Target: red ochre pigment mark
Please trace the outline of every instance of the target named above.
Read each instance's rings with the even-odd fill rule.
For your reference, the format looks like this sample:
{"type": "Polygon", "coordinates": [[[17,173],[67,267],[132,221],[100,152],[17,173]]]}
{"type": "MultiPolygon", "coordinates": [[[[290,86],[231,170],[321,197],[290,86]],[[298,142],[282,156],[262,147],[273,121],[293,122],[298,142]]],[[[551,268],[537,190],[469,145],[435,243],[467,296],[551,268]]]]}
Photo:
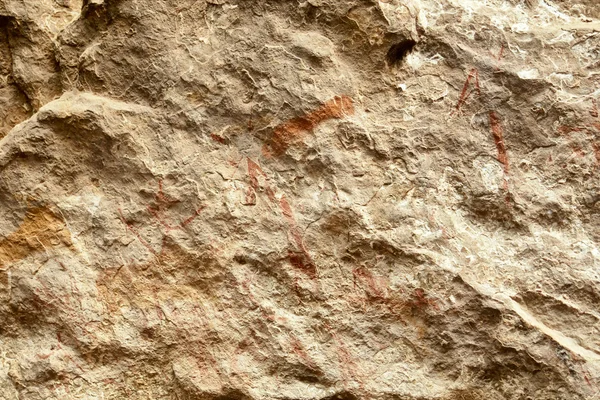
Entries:
{"type": "Polygon", "coordinates": [[[263,146],[262,152],[265,157],[278,156],[284,153],[293,144],[301,140],[302,136],[314,130],[320,124],[331,119],[340,119],[348,115],[354,115],[354,108],[352,99],[347,96],[336,96],[314,111],[306,114],[302,116],[291,119],[275,128],[271,140],[263,146]]]}
{"type": "Polygon", "coordinates": [[[360,387],[362,388],[364,384],[359,377],[358,367],[353,356],[345,344],[336,331],[332,328],[330,324],[326,322],[325,327],[332,337],[334,341],[335,349],[342,374],[342,378],[345,386],[348,385],[349,381],[353,381],[358,382],[360,387]]]}
{"type": "MultiPolygon", "coordinates": [[[[151,216],[168,232],[172,230],[182,230],[194,221],[205,207],[206,206],[202,205],[196,209],[191,216],[177,224],[169,223],[163,213],[173,205],[181,202],[177,199],[171,198],[164,193],[162,180],[158,181],[159,188],[157,193],[155,196],[156,206],[154,207],[149,205],[145,208],[151,216]]],[[[141,244],[149,250],[152,254],[156,256],[160,255],[160,252],[155,250],[148,241],[144,239],[136,227],[125,219],[121,207],[118,211],[120,219],[129,231],[134,234],[141,244]]],[[[164,241],[166,235],[163,235],[162,240],[164,241]]]]}
{"type": "Polygon", "coordinates": [[[121,209],[119,208],[118,210],[120,218],[123,223],[129,231],[133,233],[142,245],[147,248],[150,252],[156,256],[160,253],[153,249],[147,241],[143,238],[135,227],[130,223],[126,221],[124,217],[121,209]]]}
{"type": "Polygon", "coordinates": [[[167,229],[167,231],[171,230],[182,229],[194,221],[205,207],[204,204],[194,210],[193,214],[186,219],[175,225],[168,223],[163,215],[164,212],[173,205],[180,203],[178,199],[171,198],[164,194],[162,180],[160,180],[158,193],[156,195],[156,199],[157,207],[155,208],[148,206],[147,208],[151,215],[158,220],[161,225],[167,229]]]}
{"type": "Polygon", "coordinates": [[[259,185],[258,180],[258,176],[261,175],[266,176],[260,167],[260,166],[249,158],[247,158],[247,165],[248,171],[250,178],[251,185],[254,189],[258,189],[259,185]]]}
{"type": "Polygon", "coordinates": [[[424,290],[420,288],[418,288],[414,290],[414,295],[413,306],[417,308],[425,308],[430,306],[437,310],[439,310],[439,308],[436,302],[432,299],[427,297],[424,290]]]}
{"type": "Polygon", "coordinates": [[[185,227],[191,223],[199,216],[201,212],[205,207],[204,205],[194,211],[193,215],[188,218],[180,223],[181,227],[185,227]]]}
{"type": "Polygon", "coordinates": [[[496,63],[496,67],[494,68],[495,72],[499,72],[500,70],[499,65],[504,53],[505,48],[504,44],[502,44],[500,49],[498,55],[494,55],[490,50],[490,54],[492,54],[495,58],[496,63]]]}
{"type": "Polygon", "coordinates": [[[598,143],[594,142],[592,145],[595,157],[596,167],[600,167],[600,146],[598,143]]]}
{"type": "Polygon", "coordinates": [[[261,168],[253,161],[249,158],[247,158],[247,164],[248,172],[250,179],[250,185],[246,192],[245,200],[244,205],[256,205],[256,191],[259,190],[259,175],[265,176],[261,168]]]}
{"type": "Polygon", "coordinates": [[[147,206],[147,209],[150,214],[168,231],[175,229],[177,229],[178,228],[171,225],[167,222],[164,219],[161,214],[161,210],[159,209],[155,209],[150,206],[147,206]]]}
{"type": "Polygon", "coordinates": [[[473,91],[477,91],[477,95],[481,95],[481,91],[480,87],[478,69],[473,68],[469,73],[464,85],[459,99],[455,107],[455,110],[450,114],[452,115],[459,112],[470,96],[473,91]],[[472,80],[474,80],[474,90],[469,90],[472,80]]]}
{"type": "Polygon", "coordinates": [[[502,44],[498,55],[497,57],[497,61],[500,61],[503,55],[505,47],[504,48],[504,44],[502,44]]]}
{"type": "MultiPolygon", "coordinates": [[[[58,350],[63,350],[61,343],[64,343],[59,332],[56,333],[58,343],[56,349],[51,352],[48,356],[58,350]]],[[[64,354],[64,358],[72,362],[77,368],[83,372],[85,372],[85,370],[69,355],[68,354],[64,354]]]]}
{"type": "Polygon", "coordinates": [[[373,273],[363,266],[353,269],[353,282],[355,289],[358,282],[362,282],[366,284],[367,288],[367,293],[371,296],[378,299],[383,299],[387,298],[387,285],[381,284],[381,280],[374,276],[373,273]]]}
{"type": "Polygon", "coordinates": [[[593,386],[588,376],[586,376],[588,375],[584,373],[583,375],[586,382],[590,387],[594,387],[593,386]]]}
{"type": "Polygon", "coordinates": [[[235,160],[228,160],[229,165],[236,168],[240,166],[239,165],[244,158],[243,156],[240,160],[241,161],[236,162],[235,160]]]}
{"type": "Polygon", "coordinates": [[[509,165],[506,147],[503,136],[503,133],[499,117],[493,110],[489,114],[491,128],[498,153],[497,159],[503,164],[505,174],[509,174],[509,165]]]}
{"type": "Polygon", "coordinates": [[[301,360],[303,364],[307,366],[313,370],[317,370],[318,368],[316,364],[308,354],[306,350],[300,341],[296,337],[292,335],[290,338],[290,344],[292,348],[292,352],[297,355],[300,360],[301,360]]]}
{"type": "Polygon", "coordinates": [[[558,133],[565,136],[574,154],[582,158],[586,156],[587,152],[582,148],[581,144],[576,142],[571,135],[573,133],[584,133],[591,137],[592,137],[590,144],[595,158],[595,167],[600,169],[600,147],[594,138],[595,136],[595,131],[600,131],[600,123],[595,122],[585,126],[575,126],[563,125],[558,128],[558,133]]]}
{"type": "Polygon", "coordinates": [[[590,129],[596,126],[593,124],[589,126],[591,127],[582,126],[575,126],[563,125],[558,128],[558,133],[567,136],[570,140],[570,134],[574,132],[577,133],[584,133],[591,134],[590,129]]]}
{"type": "Polygon", "coordinates": [[[244,288],[247,293],[246,295],[248,299],[254,307],[259,308],[263,313],[263,317],[265,314],[265,312],[259,302],[254,295],[250,287],[251,279],[247,277],[244,281],[241,282],[241,286],[244,288]]]}
{"type": "Polygon", "coordinates": [[[574,141],[571,135],[573,132],[577,133],[582,132],[586,132],[586,128],[568,126],[564,125],[558,128],[559,134],[564,135],[568,139],[568,143],[572,150],[574,154],[581,158],[585,157],[586,153],[579,144],[574,141]]]}
{"type": "Polygon", "coordinates": [[[156,195],[157,200],[161,205],[163,204],[167,206],[178,203],[180,201],[179,200],[172,198],[170,198],[164,194],[163,188],[163,184],[162,180],[159,180],[158,183],[159,189],[156,195]]]}
{"type": "Polygon", "coordinates": [[[173,205],[179,203],[179,200],[170,198],[164,194],[162,180],[159,180],[158,184],[159,186],[159,190],[155,196],[157,207],[147,206],[148,211],[167,231],[175,229],[178,229],[178,227],[172,225],[167,222],[164,217],[163,214],[164,211],[169,208],[173,205]]]}
{"type": "Polygon", "coordinates": [[[227,142],[228,141],[224,138],[218,135],[214,134],[210,134],[210,136],[212,140],[221,144],[226,144],[227,142]]]}
{"type": "Polygon", "coordinates": [[[497,150],[498,154],[497,158],[499,162],[503,165],[504,175],[503,184],[503,188],[505,192],[505,200],[508,205],[510,201],[510,197],[508,184],[509,166],[507,151],[503,135],[503,132],[500,120],[498,116],[495,111],[490,111],[489,116],[490,124],[494,140],[497,150]]]}
{"type": "Polygon", "coordinates": [[[256,205],[256,193],[255,189],[251,186],[247,189],[244,202],[244,205],[256,205]]]}
{"type": "Polygon", "coordinates": [[[46,359],[48,358],[57,351],[60,350],[62,350],[62,346],[61,345],[62,341],[61,336],[59,332],[56,333],[58,343],[56,344],[56,348],[52,349],[48,354],[37,354],[38,358],[42,359],[46,359]]]}
{"type": "Polygon", "coordinates": [[[303,235],[300,228],[297,224],[293,214],[293,212],[289,203],[284,195],[280,198],[279,203],[284,216],[288,223],[289,229],[289,233],[296,247],[295,251],[290,249],[288,252],[289,259],[292,265],[304,273],[313,280],[317,277],[317,270],[304,243],[303,235]]]}
{"type": "Polygon", "coordinates": [[[246,191],[244,205],[252,205],[256,204],[256,193],[260,187],[259,177],[262,176],[265,181],[265,185],[264,189],[270,202],[278,206],[282,213],[288,225],[289,229],[288,233],[294,249],[288,249],[288,257],[291,265],[308,276],[309,278],[314,279],[318,276],[316,266],[312,260],[304,243],[302,232],[294,217],[292,208],[284,194],[277,200],[276,191],[271,187],[269,178],[258,164],[249,158],[247,158],[248,173],[250,180],[250,185],[246,191]]]}
{"type": "Polygon", "coordinates": [[[255,204],[256,192],[260,187],[258,178],[262,175],[267,183],[265,189],[267,196],[271,202],[276,202],[275,193],[268,183],[270,182],[268,177],[258,164],[253,161],[249,158],[247,158],[248,173],[250,177],[250,182],[251,186],[247,193],[247,200],[250,195],[250,200],[252,200],[252,195],[254,198],[254,203],[247,203],[250,204],[255,204]]]}
{"type": "MultiPolygon", "coordinates": [[[[359,283],[361,288],[367,296],[366,300],[370,303],[387,308],[389,312],[404,323],[410,323],[414,325],[419,325],[413,314],[416,310],[424,310],[430,307],[436,310],[440,310],[435,300],[428,297],[423,289],[416,288],[409,299],[404,299],[398,296],[391,287],[389,282],[386,278],[373,274],[366,266],[362,266],[353,270],[353,279],[355,291],[359,283]]],[[[399,293],[404,293],[400,289],[399,293]]]]}

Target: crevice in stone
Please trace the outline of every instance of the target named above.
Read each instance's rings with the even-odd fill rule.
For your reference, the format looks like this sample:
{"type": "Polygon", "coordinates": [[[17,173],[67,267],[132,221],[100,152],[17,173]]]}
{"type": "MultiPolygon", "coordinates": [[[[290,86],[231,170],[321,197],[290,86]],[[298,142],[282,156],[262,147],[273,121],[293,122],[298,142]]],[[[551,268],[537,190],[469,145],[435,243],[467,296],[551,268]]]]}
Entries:
{"type": "MultiPolygon", "coordinates": [[[[14,72],[14,57],[16,46],[15,41],[20,37],[33,47],[32,50],[38,52],[43,52],[44,48],[32,37],[33,31],[25,21],[21,21],[14,17],[10,16],[4,16],[7,22],[3,24],[5,28],[6,44],[10,54],[11,76],[12,82],[25,97],[29,108],[34,111],[38,110],[48,101],[43,101],[45,96],[43,93],[38,99],[32,91],[34,87],[28,88],[28,84],[14,72]]],[[[60,73],[60,66],[56,59],[54,50],[51,54],[47,54],[52,63],[52,67],[51,71],[55,74],[60,73]]],[[[48,81],[41,87],[45,89],[52,89],[52,82],[48,81]]],[[[55,94],[58,95],[63,92],[62,85],[58,82],[61,87],[55,94]]]]}
{"type": "Polygon", "coordinates": [[[340,392],[322,399],[320,400],[357,400],[358,398],[357,396],[348,391],[344,391],[340,392]]]}
{"type": "Polygon", "coordinates": [[[122,0],[84,0],[81,9],[79,17],[72,21],[69,27],[59,34],[56,49],[56,57],[63,83],[63,86],[83,90],[94,91],[94,86],[103,86],[99,81],[90,85],[81,57],[90,46],[94,46],[95,41],[105,33],[114,21],[115,8],[122,0]]]}
{"type": "MultiPolygon", "coordinates": [[[[6,84],[8,86],[13,86],[22,96],[25,101],[25,107],[26,111],[25,116],[29,117],[34,109],[33,104],[33,100],[28,92],[23,88],[22,83],[14,76],[13,67],[14,69],[13,60],[13,46],[10,39],[11,35],[10,28],[11,24],[15,23],[16,19],[13,17],[4,15],[0,15],[0,40],[5,44],[6,54],[3,64],[6,65],[6,77],[7,75],[6,84]]],[[[8,108],[10,104],[4,104],[1,106],[8,108]]],[[[14,125],[9,127],[8,131],[3,133],[7,133],[14,125]]],[[[0,137],[3,137],[2,132],[0,132],[0,137]]]]}

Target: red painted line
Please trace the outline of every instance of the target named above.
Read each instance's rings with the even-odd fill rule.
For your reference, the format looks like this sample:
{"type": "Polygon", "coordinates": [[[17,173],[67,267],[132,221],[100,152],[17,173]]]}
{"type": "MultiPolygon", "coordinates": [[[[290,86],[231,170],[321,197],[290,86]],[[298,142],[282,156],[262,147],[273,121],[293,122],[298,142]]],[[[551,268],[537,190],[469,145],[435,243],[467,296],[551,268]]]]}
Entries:
{"type": "Polygon", "coordinates": [[[377,283],[376,277],[364,266],[353,269],[353,273],[354,283],[356,286],[356,280],[362,281],[366,281],[367,286],[368,290],[372,296],[380,299],[384,299],[386,297],[385,290],[382,290],[377,283]]]}
{"type": "Polygon", "coordinates": [[[465,104],[468,99],[473,91],[469,91],[470,84],[472,79],[475,79],[474,87],[478,94],[481,95],[479,80],[478,69],[473,68],[469,73],[462,90],[458,101],[455,107],[455,109],[451,114],[451,115],[455,113],[460,112],[461,107],[465,104]]]}
{"type": "Polygon", "coordinates": [[[558,130],[559,134],[563,135],[567,135],[569,138],[569,134],[573,132],[586,132],[587,130],[586,128],[569,126],[567,125],[563,125],[558,128],[558,130]]]}
{"type": "Polygon", "coordinates": [[[142,245],[144,245],[150,252],[156,256],[160,255],[159,254],[159,253],[154,250],[150,245],[150,244],[143,239],[139,233],[131,224],[127,223],[122,213],[122,211],[119,207],[118,211],[121,219],[127,228],[129,230],[135,235],[142,245]]]}
{"type": "Polygon", "coordinates": [[[71,356],[67,355],[64,357],[69,360],[78,368],[83,372],[85,372],[85,371],[71,356]]]}
{"type": "Polygon", "coordinates": [[[256,205],[257,195],[256,197],[256,192],[252,187],[248,187],[248,188],[245,195],[244,205],[256,205]]]}
{"type": "Polygon", "coordinates": [[[200,214],[205,207],[204,205],[195,210],[194,214],[181,223],[181,226],[184,227],[188,225],[194,221],[200,214]]]}
{"type": "Polygon", "coordinates": [[[157,199],[159,203],[163,203],[167,205],[167,206],[173,204],[179,203],[179,200],[174,199],[170,198],[164,194],[163,188],[163,184],[162,179],[158,181],[159,186],[159,190],[157,194],[156,195],[156,199],[157,199]]]}
{"type": "Polygon", "coordinates": [[[279,202],[280,207],[284,215],[288,221],[289,222],[295,225],[296,222],[293,216],[293,213],[290,205],[285,196],[286,195],[282,196],[279,202]]]}
{"type": "Polygon", "coordinates": [[[502,59],[505,47],[504,44],[502,44],[499,52],[496,58],[497,64],[496,62],[496,67],[494,68],[495,72],[500,72],[500,67],[499,67],[501,59],[502,59]]]}
{"type": "Polygon", "coordinates": [[[259,188],[258,175],[261,174],[265,177],[265,175],[259,165],[252,160],[248,157],[247,159],[247,163],[248,173],[250,177],[250,182],[252,187],[256,190],[259,188]]]}
{"type": "Polygon", "coordinates": [[[590,380],[587,375],[588,374],[585,374],[583,375],[586,382],[590,387],[594,387],[593,386],[590,380]]]}
{"type": "MultiPolygon", "coordinates": [[[[600,130],[600,122],[594,122],[589,125],[585,126],[573,126],[563,125],[558,128],[558,133],[565,136],[568,140],[568,143],[572,150],[574,154],[581,158],[585,157],[587,153],[583,149],[580,144],[575,142],[570,134],[574,132],[578,133],[585,132],[589,136],[595,137],[594,130],[600,130]]],[[[594,153],[596,167],[600,167],[600,148],[593,138],[591,141],[591,147],[594,153]]]]}
{"type": "Polygon", "coordinates": [[[291,265],[308,276],[311,279],[315,279],[317,276],[317,270],[316,266],[310,258],[309,254],[304,250],[302,252],[298,253],[288,249],[288,258],[291,265]]]}
{"type": "Polygon", "coordinates": [[[154,210],[151,206],[147,206],[147,209],[150,214],[164,227],[169,231],[171,230],[178,229],[178,227],[174,227],[168,224],[160,215],[159,210],[154,210]]]}
{"type": "Polygon", "coordinates": [[[211,133],[210,136],[212,140],[221,144],[226,144],[226,139],[218,135],[214,134],[211,133]]]}
{"type": "Polygon", "coordinates": [[[315,362],[311,359],[306,350],[299,340],[294,336],[290,336],[290,343],[292,347],[292,351],[308,366],[312,369],[315,370],[318,368],[315,362]]]}
{"type": "Polygon", "coordinates": [[[502,45],[497,58],[497,61],[500,61],[503,55],[505,47],[503,43],[502,45]]]}
{"type": "MultiPolygon", "coordinates": [[[[265,190],[270,201],[278,204],[289,227],[289,233],[295,246],[297,251],[288,250],[288,258],[292,266],[306,274],[312,279],[317,278],[317,269],[304,243],[301,231],[294,217],[292,209],[285,195],[284,195],[277,201],[274,190],[267,184],[265,190]]],[[[256,192],[259,188],[258,176],[262,175],[268,184],[269,178],[258,164],[249,158],[247,158],[248,173],[250,178],[250,187],[246,195],[246,204],[255,204],[256,198],[256,192]]]]}
{"type": "Polygon", "coordinates": [[[503,165],[505,174],[509,174],[509,165],[506,147],[505,142],[503,137],[503,133],[499,117],[493,110],[489,114],[490,123],[494,139],[498,153],[498,159],[503,165]]]}
{"type": "Polygon", "coordinates": [[[359,377],[358,368],[354,358],[351,353],[337,333],[328,323],[325,323],[325,327],[329,332],[334,340],[336,354],[338,358],[339,365],[342,372],[342,376],[345,386],[351,380],[358,382],[361,389],[364,385],[364,384],[359,377]]]}
{"type": "Polygon", "coordinates": [[[594,152],[596,162],[596,166],[597,168],[600,167],[600,145],[597,143],[595,142],[591,144],[594,152]]]}
{"type": "Polygon", "coordinates": [[[289,225],[289,232],[296,246],[300,251],[300,253],[289,250],[288,253],[288,257],[292,265],[313,279],[317,278],[317,269],[304,243],[304,240],[300,229],[293,215],[292,209],[284,194],[279,201],[279,204],[283,214],[289,225]]]}
{"type": "MultiPolygon", "coordinates": [[[[255,192],[259,189],[258,175],[262,175],[264,177],[266,182],[269,183],[269,178],[259,165],[248,157],[247,160],[248,173],[250,177],[250,183],[255,192]]],[[[274,203],[276,202],[275,191],[267,184],[265,190],[270,201],[274,203]]],[[[253,193],[250,197],[254,196],[255,198],[256,193],[253,193]]],[[[247,201],[247,204],[255,204],[253,203],[247,201]]],[[[247,200],[252,200],[252,198],[248,198],[247,200]]],[[[251,193],[247,193],[247,196],[251,193]]],[[[256,200],[254,197],[254,201],[256,200]]]]}

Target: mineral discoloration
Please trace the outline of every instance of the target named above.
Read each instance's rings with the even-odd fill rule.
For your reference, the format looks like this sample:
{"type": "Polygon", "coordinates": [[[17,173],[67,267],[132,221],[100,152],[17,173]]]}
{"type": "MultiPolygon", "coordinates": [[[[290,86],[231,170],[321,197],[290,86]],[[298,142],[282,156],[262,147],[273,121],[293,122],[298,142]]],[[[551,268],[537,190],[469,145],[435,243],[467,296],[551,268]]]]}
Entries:
{"type": "Polygon", "coordinates": [[[63,219],[55,214],[51,209],[44,207],[32,208],[26,212],[25,217],[17,230],[0,240],[0,268],[5,270],[13,263],[21,260],[34,252],[44,251],[57,246],[71,246],[71,240],[70,233],[63,219]]]}

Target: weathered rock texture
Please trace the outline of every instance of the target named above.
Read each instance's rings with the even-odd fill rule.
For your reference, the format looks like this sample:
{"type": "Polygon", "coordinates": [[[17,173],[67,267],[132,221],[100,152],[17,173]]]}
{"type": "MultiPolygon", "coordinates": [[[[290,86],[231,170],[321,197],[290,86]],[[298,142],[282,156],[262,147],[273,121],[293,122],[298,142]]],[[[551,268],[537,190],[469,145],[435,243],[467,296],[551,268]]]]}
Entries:
{"type": "Polygon", "coordinates": [[[600,10],[597,0],[387,0],[84,0],[0,0],[0,279],[0,399],[375,399],[396,400],[600,399],[600,121],[597,103],[600,92],[600,10]]]}

